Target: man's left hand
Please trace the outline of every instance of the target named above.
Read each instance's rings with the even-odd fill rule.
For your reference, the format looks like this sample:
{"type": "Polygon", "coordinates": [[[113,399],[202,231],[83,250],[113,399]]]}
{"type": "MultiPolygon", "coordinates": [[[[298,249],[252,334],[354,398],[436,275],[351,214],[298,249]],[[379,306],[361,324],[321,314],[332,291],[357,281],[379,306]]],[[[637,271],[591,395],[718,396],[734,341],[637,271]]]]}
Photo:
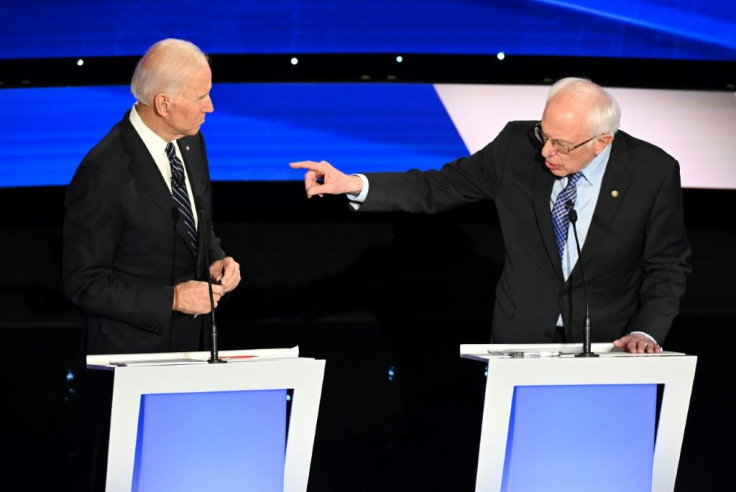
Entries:
{"type": "Polygon", "coordinates": [[[661,346],[648,337],[642,334],[634,333],[621,337],[613,342],[614,346],[624,351],[640,354],[647,353],[657,353],[662,351],[661,346]]]}
{"type": "Polygon", "coordinates": [[[231,257],[227,257],[221,260],[216,260],[210,267],[210,275],[213,281],[219,283],[223,288],[225,293],[229,292],[235,289],[241,281],[240,268],[239,264],[231,257]]]}

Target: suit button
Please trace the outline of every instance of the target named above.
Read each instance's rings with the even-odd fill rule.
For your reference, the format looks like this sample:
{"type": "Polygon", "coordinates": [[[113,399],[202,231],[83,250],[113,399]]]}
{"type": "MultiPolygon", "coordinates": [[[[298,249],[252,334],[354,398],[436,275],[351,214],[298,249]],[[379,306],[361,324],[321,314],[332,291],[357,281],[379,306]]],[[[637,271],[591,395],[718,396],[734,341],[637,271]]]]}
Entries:
{"type": "Polygon", "coordinates": [[[561,300],[566,300],[568,298],[567,294],[561,294],[560,297],[561,300]]]}

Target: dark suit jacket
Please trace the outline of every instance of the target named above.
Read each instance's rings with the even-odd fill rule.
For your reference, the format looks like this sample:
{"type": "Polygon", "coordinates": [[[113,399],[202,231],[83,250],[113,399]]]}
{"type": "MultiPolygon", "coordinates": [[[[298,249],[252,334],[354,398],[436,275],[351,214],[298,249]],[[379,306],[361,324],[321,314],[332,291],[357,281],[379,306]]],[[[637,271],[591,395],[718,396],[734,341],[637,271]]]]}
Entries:
{"type": "MultiPolygon", "coordinates": [[[[545,168],[539,145],[530,134],[534,122],[512,122],[505,127],[495,140],[472,156],[451,162],[438,171],[367,174],[371,189],[360,211],[380,211],[439,212],[465,203],[494,199],[505,244],[504,268],[496,289],[491,339],[496,343],[542,343],[550,341],[558,316],[562,313],[568,342],[583,341],[585,302],[579,261],[566,283],[560,265],[550,209],[550,196],[555,177],[545,168]]],[[[592,341],[609,342],[631,331],[645,331],[662,343],[679,308],[679,300],[685,289],[690,249],[683,221],[682,198],[678,162],[660,149],[620,131],[615,136],[595,211],[582,252],[582,260],[589,291],[592,341]]]]}
{"type": "MultiPolygon", "coordinates": [[[[126,115],[86,156],[73,177],[66,194],[66,213],[63,230],[63,285],[66,296],[85,310],[84,327],[87,353],[127,353],[201,350],[208,339],[202,335],[208,327],[209,316],[192,317],[172,311],[174,284],[193,279],[203,279],[206,270],[204,248],[200,246],[198,259],[184,240],[185,233],[171,194],[156,164],[126,115]]],[[[212,228],[210,181],[204,141],[201,134],[178,140],[194,197],[203,198],[205,217],[205,233],[209,234],[210,262],[225,256],[212,228]]]]}

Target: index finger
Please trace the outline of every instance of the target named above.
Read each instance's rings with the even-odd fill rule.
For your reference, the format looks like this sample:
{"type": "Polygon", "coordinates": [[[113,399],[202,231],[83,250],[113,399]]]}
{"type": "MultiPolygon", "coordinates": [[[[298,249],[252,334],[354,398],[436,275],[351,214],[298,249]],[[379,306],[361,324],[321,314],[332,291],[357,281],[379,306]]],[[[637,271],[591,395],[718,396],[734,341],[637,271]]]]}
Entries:
{"type": "Polygon", "coordinates": [[[290,167],[294,169],[307,169],[313,171],[322,171],[324,168],[324,163],[320,163],[312,161],[302,161],[298,162],[294,162],[289,164],[290,167]]]}

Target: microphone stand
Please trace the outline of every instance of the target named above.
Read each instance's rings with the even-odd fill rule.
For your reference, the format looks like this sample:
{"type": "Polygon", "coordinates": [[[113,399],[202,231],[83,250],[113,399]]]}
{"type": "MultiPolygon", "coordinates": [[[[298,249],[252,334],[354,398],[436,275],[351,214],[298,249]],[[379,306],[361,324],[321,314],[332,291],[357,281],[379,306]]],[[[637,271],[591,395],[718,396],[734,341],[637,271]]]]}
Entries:
{"type": "Polygon", "coordinates": [[[580,245],[576,228],[577,216],[575,209],[570,206],[568,213],[569,220],[573,227],[574,237],[578,254],[578,261],[580,265],[582,279],[584,288],[585,306],[586,312],[584,322],[584,339],[582,352],[575,355],[575,357],[599,357],[599,355],[592,352],[591,347],[591,323],[589,311],[588,290],[586,279],[585,277],[580,245]]]}
{"type": "Polygon", "coordinates": [[[210,333],[211,339],[210,358],[207,363],[226,363],[226,361],[219,358],[218,354],[217,333],[217,326],[215,316],[215,308],[212,284],[212,280],[209,269],[210,265],[208,237],[205,225],[204,216],[204,206],[201,197],[197,196],[195,200],[199,219],[199,228],[200,244],[204,249],[205,269],[208,286],[209,296],[211,308],[211,324],[210,333]]]}

